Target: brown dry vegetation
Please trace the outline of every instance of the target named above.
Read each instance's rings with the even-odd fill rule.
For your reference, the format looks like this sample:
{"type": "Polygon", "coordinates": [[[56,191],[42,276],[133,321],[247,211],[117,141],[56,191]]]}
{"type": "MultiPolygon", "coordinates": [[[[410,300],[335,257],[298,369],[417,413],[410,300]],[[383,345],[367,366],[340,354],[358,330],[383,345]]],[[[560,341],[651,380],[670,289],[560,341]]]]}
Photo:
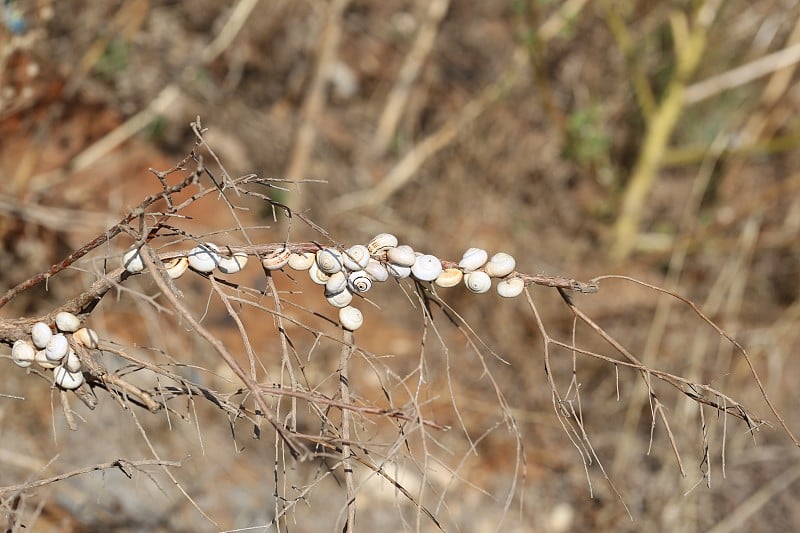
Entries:
{"type": "MultiPolygon", "coordinates": [[[[363,242],[388,230],[416,248],[454,261],[470,245],[511,252],[521,271],[588,280],[611,272],[630,276],[683,294],[746,349],[768,395],[790,428],[799,429],[796,357],[800,311],[800,173],[797,166],[800,6],[772,0],[692,1],[299,1],[89,2],[32,0],[4,3],[4,21],[23,16],[27,31],[0,30],[0,285],[2,293],[54,264],[113,225],[162,184],[148,168],[165,171],[187,156],[197,140],[189,124],[201,116],[205,140],[232,179],[250,174],[281,179],[280,189],[254,188],[315,221],[342,245],[363,242]]],[[[662,382],[654,386],[681,459],[677,458],[639,372],[560,348],[550,351],[551,377],[564,402],[556,411],[544,361],[543,335],[527,302],[451,289],[438,291],[484,342],[475,346],[438,308],[427,321],[412,285],[375,288],[349,363],[349,392],[354,405],[401,408],[412,420],[354,412],[351,428],[354,453],[397,479],[449,531],[679,530],[684,531],[787,531],[799,524],[797,448],[771,412],[744,356],[686,305],[634,283],[606,278],[596,294],[573,294],[576,305],[647,365],[720,390],[769,423],[752,430],[740,420],[699,404],[662,382]],[[585,436],[564,431],[569,409],[581,415],[585,436]],[[447,429],[418,424],[417,415],[447,429]]],[[[334,446],[324,450],[301,438],[308,460],[294,461],[267,422],[237,419],[210,400],[183,396],[156,414],[132,405],[131,398],[97,389],[98,407],[89,411],[72,395],[77,430],[68,430],[58,390],[4,358],[0,362],[0,509],[10,530],[275,530],[274,516],[284,531],[341,531],[347,515],[347,480],[340,465],[342,410],[323,403],[264,395],[289,427],[334,446]],[[8,489],[95,465],[103,468],[36,488],[8,489]],[[180,462],[176,467],[113,465],[115,460],[180,462]]],[[[290,378],[273,315],[262,309],[235,307],[241,330],[205,278],[191,272],[176,282],[184,305],[248,368],[244,330],[257,362],[256,381],[339,398],[340,344],[332,310],[305,276],[274,275],[288,314],[306,326],[286,324],[301,379],[290,378]]],[[[254,402],[226,362],[189,326],[147,273],[112,289],[86,320],[106,342],[145,363],[160,365],[253,412],[254,402]]],[[[234,212],[255,243],[326,241],[296,215],[290,224],[265,201],[228,189],[232,210],[214,192],[187,207],[172,224],[193,235],[233,246],[244,242],[234,212]]],[[[0,311],[2,321],[47,314],[115,267],[133,237],[122,234],[45,282],[20,293],[0,311]]],[[[354,464],[356,531],[435,530],[434,521],[361,462],[354,464]]],[[[555,289],[533,285],[531,293],[549,336],[610,357],[622,359],[594,330],[579,324],[555,289]]],[[[144,389],[166,385],[106,350],[102,364],[144,389]]],[[[264,291],[264,273],[255,261],[230,281],[264,291]]],[[[173,236],[153,240],[158,253],[189,246],[173,236]]],[[[224,172],[206,147],[196,150],[219,180],[224,172]]],[[[192,160],[172,184],[196,169],[192,160]]],[[[257,301],[271,310],[270,294],[257,301]]]]}

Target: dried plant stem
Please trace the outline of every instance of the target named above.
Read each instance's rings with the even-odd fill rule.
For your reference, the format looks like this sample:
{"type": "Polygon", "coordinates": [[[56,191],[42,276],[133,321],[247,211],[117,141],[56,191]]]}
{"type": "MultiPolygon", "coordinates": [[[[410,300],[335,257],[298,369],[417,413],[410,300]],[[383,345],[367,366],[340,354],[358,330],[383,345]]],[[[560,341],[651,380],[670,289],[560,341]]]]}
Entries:
{"type": "MultiPolygon", "coordinates": [[[[348,532],[354,531],[356,506],[355,487],[351,455],[351,414],[349,410],[343,408],[341,433],[342,439],[342,462],[346,486],[347,512],[346,522],[343,531],[348,532]]],[[[351,404],[349,384],[349,361],[354,349],[354,337],[353,332],[343,328],[343,341],[341,352],[339,370],[339,389],[342,402],[346,404],[351,404]]]]}

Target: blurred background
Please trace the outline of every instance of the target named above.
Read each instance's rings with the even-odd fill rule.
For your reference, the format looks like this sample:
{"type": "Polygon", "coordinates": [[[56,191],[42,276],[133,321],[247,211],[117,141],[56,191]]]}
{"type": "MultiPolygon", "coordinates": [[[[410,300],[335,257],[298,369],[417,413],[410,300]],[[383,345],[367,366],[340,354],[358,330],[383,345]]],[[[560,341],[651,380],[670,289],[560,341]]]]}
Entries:
{"type": "MultiPolygon", "coordinates": [[[[620,273],[673,290],[690,299],[748,350],[769,396],[792,429],[800,428],[797,405],[800,232],[798,85],[800,6],[793,0],[647,2],[511,0],[502,2],[360,0],[298,1],[89,2],[5,1],[0,5],[0,284],[5,290],[42,271],[109,227],[160,185],[148,169],[166,170],[185,157],[196,142],[189,124],[200,117],[208,144],[232,177],[247,174],[301,181],[269,194],[322,226],[340,243],[362,243],[387,230],[414,247],[455,261],[471,245],[514,254],[519,270],[584,279],[620,273]]],[[[391,381],[401,405],[422,375],[429,417],[454,428],[411,443],[395,466],[429,482],[422,498],[447,530],[477,531],[668,530],[682,531],[791,530],[799,521],[796,491],[800,468],[797,450],[770,413],[744,360],[689,309],[635,284],[606,279],[597,294],[576,296],[576,304],[647,364],[720,389],[771,423],[755,432],[664,387],[659,389],[686,474],[684,478],[662,423],[654,422],[640,375],[594,359],[554,350],[551,364],[562,395],[579,402],[596,458],[569,439],[555,414],[542,360],[542,336],[526,303],[452,290],[446,298],[493,352],[480,360],[440,312],[441,342],[423,324],[420,309],[397,287],[380,288],[380,309],[370,310],[356,341],[368,353],[380,355],[381,375],[366,361],[355,365],[350,384],[360,397],[380,405],[391,381]]],[[[135,420],[106,394],[97,411],[82,410],[78,432],[68,432],[49,386],[2,360],[0,393],[27,399],[0,398],[0,484],[10,485],[118,458],[153,457],[136,424],[142,424],[161,458],[186,462],[174,473],[194,504],[158,471],[128,479],[116,470],[82,476],[27,493],[16,505],[27,513],[30,530],[208,530],[259,527],[275,516],[274,445],[271,432],[259,440],[205,403],[186,409],[188,422],[140,412],[135,420]]],[[[158,292],[151,282],[134,279],[131,291],[107,296],[90,321],[102,335],[158,361],[165,356],[225,375],[209,348],[140,297],[158,292]]],[[[313,487],[289,515],[287,530],[341,531],[344,492],[336,475],[319,479],[327,464],[298,465],[285,458],[285,483],[313,487]]],[[[46,312],[81,290],[132,241],[120,239],[76,267],[15,299],[0,312],[6,319],[46,312]]],[[[393,488],[361,486],[357,526],[364,530],[434,529],[393,488]]],[[[262,236],[269,241],[320,239],[312,229],[277,216],[262,202],[240,198],[246,224],[271,226],[262,236]]],[[[240,333],[198,279],[180,286],[189,301],[234,349],[240,333]]],[[[532,291],[550,336],[570,342],[573,317],[554,290],[536,287],[532,291]]],[[[298,332],[298,349],[309,356],[309,381],[330,387],[339,348],[322,345],[298,332]]],[[[219,201],[193,204],[184,228],[199,234],[236,227],[230,213],[219,201]]],[[[278,342],[270,317],[258,316],[245,325],[266,367],[278,342]]],[[[611,355],[608,345],[586,327],[576,329],[579,345],[611,355]]],[[[377,422],[362,434],[379,448],[392,441],[377,422]]],[[[316,293],[294,300],[333,317],[316,293]]],[[[254,269],[251,286],[264,286],[254,269]]]]}

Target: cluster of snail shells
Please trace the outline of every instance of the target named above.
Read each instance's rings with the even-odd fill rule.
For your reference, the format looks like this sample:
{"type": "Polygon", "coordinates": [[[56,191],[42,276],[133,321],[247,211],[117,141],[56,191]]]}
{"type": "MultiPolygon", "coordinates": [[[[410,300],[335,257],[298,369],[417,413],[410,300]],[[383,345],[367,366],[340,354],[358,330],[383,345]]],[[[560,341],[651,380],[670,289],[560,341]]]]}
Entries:
{"type": "MultiPolygon", "coordinates": [[[[248,255],[242,252],[237,252],[230,255],[224,254],[216,244],[208,242],[198,245],[182,255],[164,261],[164,268],[171,279],[178,279],[190,268],[202,273],[210,273],[217,270],[225,274],[234,274],[239,272],[247,265],[248,255]]],[[[145,266],[144,262],[141,256],[141,247],[132,247],[122,255],[122,266],[130,273],[135,274],[143,271],[145,266]]]]}
{"type": "MultiPolygon", "coordinates": [[[[486,250],[478,248],[469,248],[463,255],[458,265],[458,269],[447,269],[463,273],[463,280],[467,288],[474,293],[485,293],[491,289],[493,279],[500,279],[496,286],[496,291],[501,297],[510,298],[520,295],[525,287],[525,282],[522,278],[513,276],[517,263],[512,255],[502,252],[496,253],[490,259],[486,250]]],[[[442,285],[437,279],[437,284],[444,286],[451,285],[442,285]]],[[[454,278],[459,277],[454,271],[454,278]]],[[[449,284],[453,280],[447,280],[449,284]]]]}
{"type": "Polygon", "coordinates": [[[53,369],[55,384],[64,389],[77,389],[84,381],[84,376],[81,370],[81,361],[74,349],[75,343],[90,349],[96,349],[98,345],[98,336],[91,328],[81,327],[80,319],[71,313],[67,312],[59,312],[55,318],[56,333],[45,322],[37,322],[32,326],[29,339],[22,339],[15,342],[12,349],[12,359],[17,366],[24,368],[30,367],[34,362],[44,369],[53,369]]]}

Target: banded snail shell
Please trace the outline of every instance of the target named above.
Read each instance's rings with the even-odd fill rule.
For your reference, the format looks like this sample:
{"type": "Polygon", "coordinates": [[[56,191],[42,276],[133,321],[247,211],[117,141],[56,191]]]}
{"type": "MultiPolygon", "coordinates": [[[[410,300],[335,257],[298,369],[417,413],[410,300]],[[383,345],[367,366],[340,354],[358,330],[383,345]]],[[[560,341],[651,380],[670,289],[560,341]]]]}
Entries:
{"type": "Polygon", "coordinates": [[[68,312],[63,311],[58,313],[55,318],[56,327],[62,332],[74,332],[79,328],[81,323],[79,318],[73,314],[68,312]]]}
{"type": "Polygon", "coordinates": [[[291,253],[288,262],[288,266],[293,269],[299,271],[304,271],[310,269],[315,262],[316,256],[313,252],[306,252],[302,253],[291,253]]]}
{"type": "Polygon", "coordinates": [[[24,368],[30,367],[34,361],[36,352],[36,350],[32,344],[24,340],[17,340],[13,345],[11,354],[13,362],[18,366],[24,368]]]}
{"type": "Polygon", "coordinates": [[[347,283],[350,290],[355,293],[364,293],[370,290],[372,284],[372,280],[368,273],[362,270],[358,270],[349,274],[347,283]]]}
{"type": "Polygon", "coordinates": [[[388,281],[389,273],[386,267],[378,261],[374,259],[369,259],[367,266],[363,269],[366,273],[373,281],[379,282],[383,282],[388,281]]]}
{"type": "Polygon", "coordinates": [[[364,319],[362,312],[356,308],[351,306],[347,306],[340,309],[339,314],[339,322],[346,330],[354,331],[358,329],[363,325],[364,319]]]}
{"type": "Polygon", "coordinates": [[[333,248],[325,248],[318,251],[316,255],[316,263],[321,271],[327,274],[332,274],[338,272],[342,269],[342,262],[341,253],[337,250],[333,248]]]}
{"type": "Polygon", "coordinates": [[[435,280],[435,284],[441,287],[447,288],[457,286],[462,280],[464,275],[461,269],[457,268],[448,268],[443,270],[435,280]]]}
{"type": "Polygon", "coordinates": [[[69,346],[67,338],[63,334],[59,333],[54,335],[53,335],[45,350],[45,355],[48,360],[56,362],[62,360],[68,352],[69,346]]]}
{"type": "Polygon", "coordinates": [[[464,280],[465,284],[470,291],[474,293],[486,293],[491,287],[491,279],[484,271],[475,271],[464,274],[464,280]]]}
{"type": "Polygon", "coordinates": [[[195,270],[202,273],[210,273],[216,268],[219,263],[220,257],[218,251],[218,247],[212,243],[205,243],[194,248],[187,254],[189,266],[195,270]]]}
{"type": "Polygon", "coordinates": [[[78,388],[84,383],[84,375],[80,372],[72,372],[63,366],[57,366],[54,371],[54,379],[56,384],[60,387],[67,390],[73,390],[78,388]]]}
{"type": "Polygon", "coordinates": [[[491,277],[504,277],[513,272],[516,267],[516,263],[514,257],[506,253],[501,252],[492,256],[492,258],[484,265],[483,270],[491,277]]]}
{"type": "Polygon", "coordinates": [[[407,245],[402,245],[388,249],[386,252],[387,261],[392,264],[404,267],[409,267],[413,266],[416,260],[416,255],[413,249],[407,245]]]}
{"type": "Polygon", "coordinates": [[[31,335],[34,346],[39,349],[44,349],[50,341],[53,335],[49,326],[42,322],[37,322],[32,326],[31,335]]]}
{"type": "Polygon", "coordinates": [[[122,257],[122,264],[123,268],[130,273],[137,273],[144,270],[144,263],[141,256],[140,247],[134,247],[125,252],[122,257]]]}
{"type": "Polygon", "coordinates": [[[352,271],[361,270],[365,268],[370,258],[369,252],[366,246],[362,245],[354,245],[347,249],[342,256],[343,265],[347,270],[352,271]]]}
{"type": "Polygon", "coordinates": [[[398,245],[398,240],[396,236],[388,233],[381,233],[372,238],[367,245],[368,250],[370,255],[376,255],[398,245]]]}
{"type": "Polygon", "coordinates": [[[498,282],[496,289],[498,294],[502,297],[507,298],[512,298],[520,295],[523,291],[525,287],[525,283],[523,279],[519,278],[509,278],[498,282]]]}
{"type": "Polygon", "coordinates": [[[188,258],[184,256],[168,259],[164,264],[166,272],[171,279],[178,279],[185,273],[188,268],[189,264],[188,258]]]}
{"type": "Polygon", "coordinates": [[[443,269],[440,259],[433,255],[425,254],[417,257],[415,262],[411,269],[411,274],[417,279],[421,281],[434,281],[441,273],[443,269]]]}
{"type": "Polygon", "coordinates": [[[278,270],[283,268],[290,263],[289,262],[291,256],[291,252],[287,247],[282,247],[266,254],[261,260],[263,267],[268,270],[278,270]]]}
{"type": "Polygon", "coordinates": [[[225,274],[234,274],[239,272],[244,269],[248,261],[248,255],[243,252],[237,252],[230,256],[222,256],[219,258],[218,269],[225,274]]]}
{"type": "Polygon", "coordinates": [[[344,272],[340,271],[330,275],[325,284],[325,296],[332,296],[346,290],[348,283],[348,278],[344,272]]]}
{"type": "Polygon", "coordinates": [[[352,293],[347,290],[345,290],[333,295],[327,296],[326,297],[327,302],[334,307],[338,308],[342,308],[348,306],[351,302],[353,298],[352,293]]]}
{"type": "Polygon", "coordinates": [[[461,268],[466,272],[471,272],[480,268],[488,261],[488,254],[485,250],[477,248],[469,248],[463,255],[461,260],[458,265],[461,268]]]}

